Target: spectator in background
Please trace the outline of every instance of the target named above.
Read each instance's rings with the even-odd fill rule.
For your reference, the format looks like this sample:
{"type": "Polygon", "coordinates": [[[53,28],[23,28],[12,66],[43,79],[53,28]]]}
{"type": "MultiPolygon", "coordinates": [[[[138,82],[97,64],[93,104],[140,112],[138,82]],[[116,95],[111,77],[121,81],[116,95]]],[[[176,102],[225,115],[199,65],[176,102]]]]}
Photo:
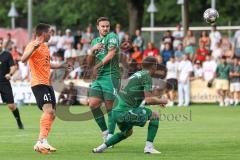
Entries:
{"type": "Polygon", "coordinates": [[[63,105],[78,105],[79,103],[77,99],[78,92],[73,82],[70,82],[68,87],[63,89],[63,90],[60,95],[58,99],[58,103],[62,104],[63,105]]]}
{"type": "Polygon", "coordinates": [[[179,24],[177,24],[176,29],[178,30],[173,31],[173,35],[174,39],[173,44],[173,49],[177,49],[178,45],[182,43],[183,41],[183,39],[184,35],[182,30],[181,32],[181,25],[179,24]]]}
{"type": "Polygon", "coordinates": [[[228,48],[226,48],[223,54],[224,56],[230,59],[232,59],[234,56],[234,50],[231,43],[228,45],[228,48]]]}
{"type": "Polygon", "coordinates": [[[143,55],[141,51],[140,52],[139,47],[134,45],[133,48],[134,51],[133,52],[131,55],[131,59],[135,61],[137,64],[137,68],[140,69],[141,68],[142,58],[143,60],[143,55]]]}
{"type": "Polygon", "coordinates": [[[83,45],[83,51],[87,53],[88,53],[88,52],[90,48],[91,42],[94,38],[94,35],[92,31],[92,26],[91,25],[87,27],[86,31],[82,36],[81,42],[83,45]]]}
{"type": "Polygon", "coordinates": [[[7,39],[4,44],[4,46],[5,50],[10,51],[11,51],[12,48],[15,43],[13,42],[12,38],[11,33],[7,33],[7,39]]]}
{"type": "Polygon", "coordinates": [[[185,54],[189,54],[189,57],[191,61],[194,56],[195,51],[194,47],[196,43],[196,39],[191,30],[188,30],[187,33],[186,37],[184,37],[183,44],[184,48],[184,52],[185,54]]]}
{"type": "Polygon", "coordinates": [[[19,51],[18,50],[16,45],[13,45],[13,46],[10,52],[13,58],[15,65],[19,60],[20,62],[21,55],[19,51]]]}
{"type": "Polygon", "coordinates": [[[193,62],[198,61],[200,61],[200,63],[204,62],[206,58],[206,57],[209,53],[210,52],[206,49],[205,44],[204,42],[200,41],[199,42],[199,47],[196,51],[195,55],[194,56],[193,62]]]}
{"type": "Polygon", "coordinates": [[[76,35],[74,37],[74,48],[77,49],[77,46],[80,42],[81,44],[82,32],[81,30],[77,30],[76,35]]]}
{"type": "Polygon", "coordinates": [[[230,92],[232,93],[233,97],[234,105],[237,106],[239,102],[240,90],[240,62],[239,58],[235,57],[233,63],[233,67],[231,68],[230,75],[230,92]]]}
{"type": "Polygon", "coordinates": [[[135,32],[135,36],[136,36],[133,41],[133,45],[137,46],[141,52],[142,51],[144,50],[144,40],[142,36],[141,37],[141,32],[138,28],[135,32]]]}
{"type": "Polygon", "coordinates": [[[55,30],[53,28],[51,31],[51,36],[48,42],[47,43],[49,47],[50,55],[50,57],[52,57],[54,53],[58,52],[57,51],[57,46],[58,40],[59,40],[57,35],[56,34],[55,30]]]}
{"type": "Polygon", "coordinates": [[[212,60],[212,58],[210,54],[209,53],[206,57],[206,60],[204,61],[202,66],[203,70],[203,79],[208,82],[209,86],[210,88],[215,77],[215,73],[217,66],[217,64],[215,60],[212,60]]]}
{"type": "Polygon", "coordinates": [[[18,70],[14,73],[12,78],[14,82],[15,81],[19,80],[22,81],[28,81],[29,79],[29,68],[27,64],[28,63],[24,63],[20,61],[19,61],[15,64],[17,64],[17,68],[18,70]]]}
{"type": "Polygon", "coordinates": [[[203,70],[201,65],[201,61],[197,60],[195,63],[193,70],[194,75],[194,79],[202,79],[203,77],[203,70]]]}
{"type": "MultiPolygon", "coordinates": [[[[130,54],[130,50],[121,50],[121,62],[125,64],[127,62],[129,62],[130,54]]],[[[124,33],[124,39],[123,37],[122,41],[120,45],[121,47],[124,43],[128,43],[131,47],[132,45],[132,40],[130,34],[127,32],[124,33]]]]}
{"type": "Polygon", "coordinates": [[[64,44],[64,40],[65,42],[63,33],[60,29],[57,34],[57,37],[58,41],[56,47],[57,45],[57,52],[60,53],[61,56],[64,57],[64,46],[63,48],[64,44]]]}
{"type": "Polygon", "coordinates": [[[200,35],[199,41],[199,45],[201,42],[204,43],[206,49],[209,50],[210,48],[210,39],[208,33],[206,31],[202,31],[200,35]]]}
{"type": "Polygon", "coordinates": [[[169,42],[165,42],[164,44],[164,48],[161,52],[161,55],[163,60],[163,64],[166,65],[167,61],[169,61],[170,57],[174,56],[174,50],[172,48],[171,44],[169,42]]]}
{"type": "Polygon", "coordinates": [[[158,61],[160,64],[159,60],[160,62],[159,50],[156,48],[155,47],[153,43],[152,42],[148,42],[147,47],[144,51],[143,54],[143,59],[148,56],[153,56],[158,59],[158,61]]]}
{"type": "Polygon", "coordinates": [[[182,61],[179,63],[178,68],[178,106],[180,107],[184,105],[185,106],[189,106],[190,102],[190,77],[193,70],[193,67],[191,62],[188,57],[189,56],[188,54],[184,54],[182,61]]]}
{"type": "Polygon", "coordinates": [[[125,33],[121,30],[121,25],[120,24],[116,24],[115,29],[115,33],[118,35],[119,39],[119,43],[121,44],[123,40],[124,36],[125,33]]]}
{"type": "Polygon", "coordinates": [[[168,61],[166,65],[167,71],[166,79],[167,81],[167,86],[168,92],[167,90],[168,101],[169,99],[167,106],[174,106],[175,95],[175,91],[177,90],[178,81],[177,80],[178,62],[176,60],[175,62],[175,57],[173,56],[171,56],[169,61],[168,61]]]}
{"type": "Polygon", "coordinates": [[[216,30],[218,29],[217,28],[216,25],[213,25],[212,27],[212,31],[211,31],[209,36],[210,38],[211,43],[210,46],[210,50],[213,51],[216,49],[217,45],[216,44],[220,42],[222,37],[221,36],[220,32],[216,30]]]}
{"type": "Polygon", "coordinates": [[[230,42],[228,37],[227,36],[223,36],[221,40],[221,48],[222,48],[224,55],[226,51],[230,48],[231,42],[230,42]]]}
{"type": "MultiPolygon", "coordinates": [[[[60,68],[60,69],[53,70],[51,73],[51,80],[53,81],[57,81],[62,82],[66,76],[66,70],[64,68],[60,68]]],[[[56,54],[56,61],[52,62],[54,61],[51,62],[56,64],[60,64],[64,63],[64,60],[62,56],[58,54],[56,54]]]]}
{"type": "Polygon", "coordinates": [[[227,92],[229,89],[229,74],[231,70],[231,65],[226,62],[226,57],[222,55],[220,64],[218,64],[216,71],[216,86],[217,92],[220,97],[219,104],[220,106],[224,106],[224,102],[225,102],[225,106],[229,105],[228,104],[227,97],[227,92]]]}
{"type": "Polygon", "coordinates": [[[87,53],[83,51],[82,46],[82,44],[80,43],[77,44],[77,49],[75,51],[76,56],[74,57],[76,57],[78,62],[79,62],[79,65],[82,66],[85,64],[87,56],[87,53]]]}
{"type": "Polygon", "coordinates": [[[73,38],[72,33],[70,29],[66,29],[64,37],[64,46],[63,47],[65,51],[70,45],[73,46],[74,40],[74,36],[73,38]]]}
{"type": "Polygon", "coordinates": [[[218,63],[223,55],[223,52],[221,46],[221,42],[222,41],[218,42],[217,41],[215,49],[212,51],[212,56],[214,60],[218,63]]]}
{"type": "Polygon", "coordinates": [[[236,31],[235,33],[233,41],[234,39],[234,47],[233,45],[235,56],[239,58],[240,58],[240,30],[236,31]]]}
{"type": "Polygon", "coordinates": [[[73,44],[68,44],[68,46],[65,51],[64,54],[64,59],[65,61],[69,61],[71,59],[75,56],[76,56],[76,51],[73,47],[73,44]]]}
{"type": "Polygon", "coordinates": [[[183,49],[183,45],[181,42],[177,47],[177,48],[174,54],[175,58],[175,60],[179,62],[182,58],[184,53],[183,49]]]}
{"type": "Polygon", "coordinates": [[[172,45],[173,45],[174,37],[173,37],[171,32],[169,29],[167,32],[166,30],[164,37],[162,38],[162,42],[165,43],[167,42],[171,44],[172,45]]]}

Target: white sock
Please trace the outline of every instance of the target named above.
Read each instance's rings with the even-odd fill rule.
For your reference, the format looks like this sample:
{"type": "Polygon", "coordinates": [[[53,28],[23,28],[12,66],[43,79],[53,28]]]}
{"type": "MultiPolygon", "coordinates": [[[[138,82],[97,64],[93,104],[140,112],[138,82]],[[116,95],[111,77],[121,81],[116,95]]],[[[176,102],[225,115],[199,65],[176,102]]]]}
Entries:
{"type": "Polygon", "coordinates": [[[106,130],[102,132],[103,136],[109,135],[108,134],[108,130],[106,130]]]}
{"type": "Polygon", "coordinates": [[[107,146],[104,142],[102,145],[98,146],[97,150],[98,149],[100,150],[104,150],[108,147],[107,146]]]}
{"type": "Polygon", "coordinates": [[[44,138],[40,141],[43,142],[41,143],[48,144],[48,142],[46,138],[44,138]]]}
{"type": "Polygon", "coordinates": [[[108,140],[114,135],[112,134],[108,134],[107,139],[108,140]]]}
{"type": "Polygon", "coordinates": [[[148,141],[146,141],[146,147],[153,147],[153,143],[148,141]]]}

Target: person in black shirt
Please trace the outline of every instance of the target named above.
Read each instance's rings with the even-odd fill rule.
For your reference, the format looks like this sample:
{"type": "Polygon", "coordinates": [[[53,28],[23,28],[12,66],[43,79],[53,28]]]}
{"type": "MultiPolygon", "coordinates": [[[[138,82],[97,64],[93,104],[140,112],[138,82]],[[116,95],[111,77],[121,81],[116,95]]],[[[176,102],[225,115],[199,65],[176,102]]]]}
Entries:
{"type": "Polygon", "coordinates": [[[11,78],[16,69],[16,67],[14,64],[14,62],[11,54],[7,51],[3,50],[3,43],[4,42],[0,41],[0,94],[3,102],[7,103],[7,104],[9,108],[12,112],[17,122],[19,130],[20,129],[24,129],[24,127],[20,117],[19,111],[14,102],[13,94],[10,82],[9,81],[11,78]]]}

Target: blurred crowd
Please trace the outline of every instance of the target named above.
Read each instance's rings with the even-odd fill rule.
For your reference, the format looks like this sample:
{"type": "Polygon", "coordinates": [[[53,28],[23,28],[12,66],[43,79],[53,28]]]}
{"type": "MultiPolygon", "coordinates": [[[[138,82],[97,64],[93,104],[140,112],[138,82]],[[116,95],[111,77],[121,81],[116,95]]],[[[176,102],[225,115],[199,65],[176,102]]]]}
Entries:
{"type": "MultiPolygon", "coordinates": [[[[121,50],[121,55],[120,65],[123,78],[127,78],[133,73],[141,69],[141,63],[143,58],[147,56],[155,56],[160,64],[166,66],[167,70],[166,80],[170,85],[168,92],[169,101],[168,106],[173,106],[176,90],[178,93],[178,106],[189,106],[190,102],[190,81],[194,79],[200,79],[207,82],[208,87],[212,87],[214,79],[215,81],[215,86],[220,97],[219,102],[220,106],[232,104],[237,105],[239,101],[240,81],[240,30],[235,32],[234,37],[222,36],[215,25],[210,32],[204,31],[197,34],[189,29],[185,37],[180,25],[177,25],[175,31],[166,31],[160,40],[158,41],[159,45],[155,46],[153,42],[147,42],[139,29],[135,31],[135,35],[131,36],[128,32],[123,31],[120,24],[116,24],[114,31],[119,37],[120,44],[127,42],[133,47],[126,50],[121,50]]],[[[74,68],[72,72],[68,73],[63,69],[55,70],[51,72],[51,81],[62,81],[66,79],[89,79],[91,76],[91,69],[87,64],[87,58],[91,42],[97,35],[93,31],[93,26],[89,25],[84,31],[79,30],[73,33],[69,28],[64,31],[52,30],[52,35],[48,43],[51,56],[52,63],[62,63],[66,61],[73,64],[74,68]]],[[[22,53],[11,39],[11,34],[7,34],[7,40],[0,37],[0,41],[4,41],[4,48],[11,53],[18,69],[13,76],[13,81],[28,81],[30,77],[28,66],[20,61],[22,53]]]]}

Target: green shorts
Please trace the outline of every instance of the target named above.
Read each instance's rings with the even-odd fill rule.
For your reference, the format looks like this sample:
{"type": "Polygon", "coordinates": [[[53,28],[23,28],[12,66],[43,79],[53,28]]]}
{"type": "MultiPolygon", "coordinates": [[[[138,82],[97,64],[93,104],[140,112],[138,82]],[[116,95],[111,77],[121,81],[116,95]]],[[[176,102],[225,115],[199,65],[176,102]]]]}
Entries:
{"type": "Polygon", "coordinates": [[[103,100],[114,100],[116,95],[119,90],[120,86],[120,78],[117,78],[109,76],[105,76],[103,77],[99,77],[94,81],[92,82],[89,93],[89,97],[98,97],[102,99],[103,100]]]}
{"type": "Polygon", "coordinates": [[[113,109],[112,114],[114,122],[116,122],[119,128],[123,133],[127,134],[127,132],[135,126],[144,127],[146,123],[150,118],[152,116],[152,112],[151,109],[138,107],[139,108],[133,108],[129,110],[124,111],[114,110],[113,109]]]}

